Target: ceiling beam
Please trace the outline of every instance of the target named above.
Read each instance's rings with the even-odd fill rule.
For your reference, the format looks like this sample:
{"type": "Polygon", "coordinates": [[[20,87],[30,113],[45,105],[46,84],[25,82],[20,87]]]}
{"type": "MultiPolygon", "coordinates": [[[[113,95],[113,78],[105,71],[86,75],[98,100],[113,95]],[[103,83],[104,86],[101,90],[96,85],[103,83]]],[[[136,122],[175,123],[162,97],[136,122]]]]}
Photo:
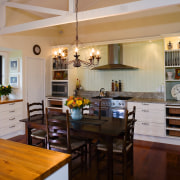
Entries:
{"type": "Polygon", "coordinates": [[[0,9],[0,29],[4,28],[6,23],[6,9],[4,5],[5,4],[1,4],[0,9]]]}
{"type": "Polygon", "coordinates": [[[75,0],[69,0],[69,11],[70,13],[74,13],[75,11],[75,0]]]}
{"type": "Polygon", "coordinates": [[[57,15],[67,15],[68,13],[68,11],[59,10],[50,8],[46,8],[38,6],[29,5],[17,3],[10,2],[6,2],[5,4],[4,2],[5,6],[15,8],[26,10],[39,12],[42,13],[57,15]]]}
{"type": "MultiPolygon", "coordinates": [[[[180,4],[180,0],[157,0],[140,0],[142,1],[138,1],[130,3],[118,5],[102,8],[92,10],[82,11],[78,13],[78,20],[81,21],[91,20],[94,19],[107,17],[120,15],[124,15],[142,11],[149,10],[157,8],[165,7],[173,5],[177,5],[180,4]]],[[[42,28],[59,25],[76,22],[75,21],[75,13],[69,14],[63,16],[59,16],[31,22],[17,25],[13,26],[5,27],[4,28],[0,30],[0,34],[6,34],[13,33],[30,30],[42,28]]]]}

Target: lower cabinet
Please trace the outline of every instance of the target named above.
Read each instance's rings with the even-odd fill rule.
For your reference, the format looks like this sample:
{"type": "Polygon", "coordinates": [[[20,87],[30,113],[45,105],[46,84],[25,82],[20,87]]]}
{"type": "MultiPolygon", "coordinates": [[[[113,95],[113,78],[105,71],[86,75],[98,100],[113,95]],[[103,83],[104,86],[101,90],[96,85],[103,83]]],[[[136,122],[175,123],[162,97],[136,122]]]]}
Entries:
{"type": "Polygon", "coordinates": [[[57,110],[61,112],[64,112],[65,114],[66,110],[66,109],[70,109],[66,106],[65,105],[67,98],[52,97],[47,97],[46,102],[46,107],[47,107],[53,110],[53,109],[57,110]]]}
{"type": "Polygon", "coordinates": [[[180,137],[180,105],[166,105],[166,135],[169,137],[180,137]]]}
{"type": "Polygon", "coordinates": [[[164,137],[165,135],[165,104],[157,103],[150,103],[132,102],[128,102],[128,110],[131,111],[134,105],[135,107],[136,105],[136,120],[137,120],[135,124],[135,134],[143,135],[154,136],[164,137]]]}
{"type": "Polygon", "coordinates": [[[21,131],[24,131],[24,123],[19,122],[20,119],[22,119],[23,109],[23,103],[21,102],[12,102],[14,103],[0,104],[0,138],[4,138],[5,139],[13,137],[17,135],[22,134],[21,131]]]}

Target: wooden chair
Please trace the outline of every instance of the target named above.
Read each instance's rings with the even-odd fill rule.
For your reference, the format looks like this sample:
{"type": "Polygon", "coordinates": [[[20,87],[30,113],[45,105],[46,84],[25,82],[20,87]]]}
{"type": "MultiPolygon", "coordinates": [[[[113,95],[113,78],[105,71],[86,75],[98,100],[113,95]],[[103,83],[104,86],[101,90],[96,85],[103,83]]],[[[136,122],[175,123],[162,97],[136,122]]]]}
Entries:
{"type": "MultiPolygon", "coordinates": [[[[116,173],[122,175],[123,179],[126,180],[127,178],[127,167],[130,166],[131,166],[131,173],[133,176],[133,142],[134,132],[135,118],[135,114],[136,108],[134,105],[133,110],[134,111],[129,112],[126,109],[125,116],[125,132],[123,136],[118,138],[114,139],[113,148],[113,161],[117,161],[118,162],[122,165],[122,169],[121,172],[116,173]]],[[[100,143],[97,146],[97,167],[99,170],[100,152],[105,152],[106,155],[107,149],[106,144],[100,143]]]]}
{"type": "MultiPolygon", "coordinates": [[[[44,102],[42,99],[42,102],[34,102],[30,104],[31,103],[27,103],[27,109],[28,121],[38,120],[36,119],[42,120],[43,123],[44,119],[44,102]]],[[[46,135],[46,131],[44,130],[36,129],[32,129],[31,131],[31,135],[32,139],[40,140],[37,143],[33,143],[31,144],[36,146],[40,144],[41,142],[44,148],[46,148],[47,139],[46,135]]]]}
{"type": "MultiPolygon", "coordinates": [[[[59,112],[51,111],[50,109],[46,108],[46,116],[47,136],[47,147],[48,149],[57,151],[71,154],[72,156],[72,160],[74,160],[80,157],[81,159],[81,171],[83,168],[84,163],[86,168],[87,159],[86,154],[87,156],[87,146],[86,142],[75,138],[72,138],[70,135],[70,129],[69,116],[69,112],[67,109],[66,114],[58,111],[59,112]]],[[[72,172],[72,162],[70,162],[69,165],[69,176],[71,180],[72,172]]]]}
{"type": "MultiPolygon", "coordinates": [[[[92,104],[90,105],[92,106],[87,107],[83,107],[82,110],[82,115],[92,116],[90,117],[94,116],[94,118],[101,119],[101,101],[99,104],[98,111],[98,115],[95,115],[94,112],[94,108],[92,104]]],[[[97,139],[93,139],[85,138],[84,140],[87,142],[88,146],[88,150],[87,154],[88,152],[89,167],[91,167],[92,153],[94,145],[96,148],[96,146],[98,142],[98,141],[97,139]]]]}

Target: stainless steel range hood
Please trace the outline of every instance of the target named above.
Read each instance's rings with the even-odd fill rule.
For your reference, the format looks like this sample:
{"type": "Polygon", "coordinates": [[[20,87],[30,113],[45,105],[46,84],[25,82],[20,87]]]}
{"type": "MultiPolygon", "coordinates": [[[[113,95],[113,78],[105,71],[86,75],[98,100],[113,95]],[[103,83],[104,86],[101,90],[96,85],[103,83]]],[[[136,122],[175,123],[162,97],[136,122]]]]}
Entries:
{"type": "Polygon", "coordinates": [[[108,47],[108,64],[92,68],[92,70],[105,70],[126,69],[138,69],[138,68],[126,65],[123,64],[123,49],[122,44],[109,44],[108,47]]]}

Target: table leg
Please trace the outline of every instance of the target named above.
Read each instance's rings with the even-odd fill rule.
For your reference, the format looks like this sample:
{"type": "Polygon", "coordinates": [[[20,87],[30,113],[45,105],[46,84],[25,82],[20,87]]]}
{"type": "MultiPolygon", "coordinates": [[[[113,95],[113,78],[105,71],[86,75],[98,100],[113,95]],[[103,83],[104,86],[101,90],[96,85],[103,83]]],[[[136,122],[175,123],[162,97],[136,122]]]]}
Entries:
{"type": "Polygon", "coordinates": [[[28,124],[26,122],[25,126],[26,134],[26,142],[28,145],[32,145],[31,131],[31,128],[28,128],[28,124]]]}
{"type": "Polygon", "coordinates": [[[107,148],[108,146],[107,153],[107,157],[108,155],[107,159],[108,173],[108,180],[113,180],[113,138],[112,137],[108,137],[107,140],[107,148]]]}

